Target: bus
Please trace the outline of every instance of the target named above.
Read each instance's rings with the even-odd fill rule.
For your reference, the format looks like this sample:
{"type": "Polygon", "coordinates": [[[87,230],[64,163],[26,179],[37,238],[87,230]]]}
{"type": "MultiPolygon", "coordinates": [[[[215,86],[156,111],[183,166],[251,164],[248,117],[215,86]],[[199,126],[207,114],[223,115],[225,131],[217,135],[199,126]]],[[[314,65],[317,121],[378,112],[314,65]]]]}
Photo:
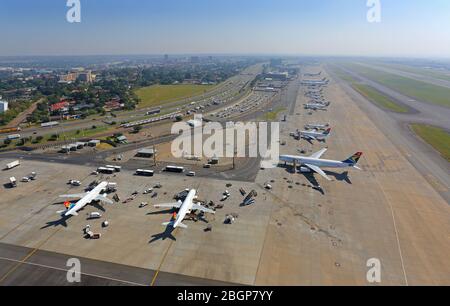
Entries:
{"type": "Polygon", "coordinates": [[[154,175],[154,171],[152,170],[147,170],[139,169],[137,170],[136,171],[136,175],[141,176],[152,176],[154,175]]]}
{"type": "Polygon", "coordinates": [[[113,168],[111,168],[101,167],[97,169],[98,174],[99,173],[108,174],[113,174],[117,171],[113,168]]]}
{"type": "Polygon", "coordinates": [[[0,129],[0,134],[4,134],[9,133],[21,131],[21,128],[3,128],[5,129],[0,129]]]}
{"type": "Polygon", "coordinates": [[[106,165],[105,168],[110,168],[115,170],[115,172],[121,172],[122,167],[120,166],[106,165]]]}
{"type": "Polygon", "coordinates": [[[185,171],[184,168],[184,167],[171,166],[167,166],[165,169],[166,172],[183,173],[185,171]]]}

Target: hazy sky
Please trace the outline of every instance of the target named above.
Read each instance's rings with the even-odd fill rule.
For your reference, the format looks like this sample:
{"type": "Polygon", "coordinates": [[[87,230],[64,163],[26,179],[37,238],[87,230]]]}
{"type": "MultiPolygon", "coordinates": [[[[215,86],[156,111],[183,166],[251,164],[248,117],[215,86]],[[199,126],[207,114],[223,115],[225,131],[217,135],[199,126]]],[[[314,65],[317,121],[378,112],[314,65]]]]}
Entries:
{"type": "Polygon", "coordinates": [[[382,8],[381,23],[368,23],[366,17],[367,11],[366,0],[148,0],[81,0],[81,23],[70,24],[66,20],[66,0],[0,0],[0,55],[63,55],[96,54],[227,53],[253,54],[337,55],[396,56],[450,57],[450,0],[381,0],[382,8]]]}

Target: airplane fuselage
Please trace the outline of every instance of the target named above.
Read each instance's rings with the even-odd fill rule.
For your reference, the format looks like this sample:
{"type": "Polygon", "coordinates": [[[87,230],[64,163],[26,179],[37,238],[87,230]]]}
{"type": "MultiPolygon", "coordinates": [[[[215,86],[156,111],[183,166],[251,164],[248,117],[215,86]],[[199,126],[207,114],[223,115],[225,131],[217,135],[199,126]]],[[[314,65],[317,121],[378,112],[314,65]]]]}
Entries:
{"type": "Polygon", "coordinates": [[[288,163],[295,163],[300,166],[306,164],[313,165],[323,168],[321,167],[328,168],[342,168],[353,167],[354,165],[340,161],[321,159],[317,159],[308,157],[304,157],[291,155],[282,155],[279,160],[288,163]]]}
{"type": "Polygon", "coordinates": [[[97,198],[99,194],[101,194],[108,187],[108,183],[106,182],[102,182],[91,191],[85,196],[78,201],[73,207],[63,215],[67,217],[72,215],[76,215],[78,211],[82,209],[87,205],[89,204],[97,198]]]}
{"type": "Polygon", "coordinates": [[[325,138],[329,135],[322,132],[305,131],[300,131],[302,132],[299,132],[301,136],[310,136],[316,138],[325,138]]]}
{"type": "Polygon", "coordinates": [[[173,224],[173,228],[177,228],[182,222],[186,216],[188,214],[191,212],[193,205],[193,201],[196,195],[196,190],[192,189],[188,194],[186,198],[181,206],[177,215],[177,217],[173,224]]]}

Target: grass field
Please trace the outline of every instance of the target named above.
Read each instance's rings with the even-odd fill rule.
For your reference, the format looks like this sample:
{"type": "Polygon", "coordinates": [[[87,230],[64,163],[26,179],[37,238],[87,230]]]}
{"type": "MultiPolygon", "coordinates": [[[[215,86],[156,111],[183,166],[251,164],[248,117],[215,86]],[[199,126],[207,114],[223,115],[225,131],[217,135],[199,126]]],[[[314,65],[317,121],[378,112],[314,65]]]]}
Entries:
{"type": "Polygon", "coordinates": [[[352,86],[354,89],[364,96],[370,101],[380,106],[381,107],[397,113],[407,113],[408,109],[396,103],[389,97],[381,93],[375,89],[369,86],[362,84],[353,83],[352,86]]]}
{"type": "Polygon", "coordinates": [[[450,107],[450,89],[445,87],[434,85],[404,77],[384,72],[356,64],[346,64],[347,67],[374,81],[399,92],[405,95],[419,100],[428,103],[436,104],[441,106],[450,107]]]}
{"type": "Polygon", "coordinates": [[[333,67],[332,70],[337,76],[343,80],[344,80],[350,83],[356,82],[356,80],[347,73],[340,69],[336,67],[333,67]]]}
{"type": "Polygon", "coordinates": [[[261,115],[261,119],[268,122],[272,121],[276,121],[278,117],[279,113],[280,113],[286,110],[286,108],[280,107],[279,107],[270,112],[265,113],[262,117],[261,115]]]}
{"type": "Polygon", "coordinates": [[[135,92],[141,101],[138,106],[140,108],[156,107],[161,105],[175,101],[179,99],[187,98],[203,94],[204,93],[213,89],[216,86],[210,85],[155,85],[147,87],[141,88],[135,92]]]}
{"type": "Polygon", "coordinates": [[[436,127],[426,125],[418,124],[414,124],[410,126],[415,133],[426,142],[432,146],[436,150],[448,161],[450,162],[450,134],[444,130],[436,127]]]}

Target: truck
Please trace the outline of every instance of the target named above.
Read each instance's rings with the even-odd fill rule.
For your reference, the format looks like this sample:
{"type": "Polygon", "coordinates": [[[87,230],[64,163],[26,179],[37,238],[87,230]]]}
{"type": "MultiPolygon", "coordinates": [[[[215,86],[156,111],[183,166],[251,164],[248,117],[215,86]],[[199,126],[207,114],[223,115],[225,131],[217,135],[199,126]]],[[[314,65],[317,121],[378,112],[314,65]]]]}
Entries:
{"type": "Polygon", "coordinates": [[[17,161],[14,161],[10,163],[7,164],[6,167],[7,170],[10,170],[20,165],[20,161],[19,160],[15,160],[17,161]]]}
{"type": "Polygon", "coordinates": [[[17,185],[17,181],[15,177],[11,177],[9,180],[9,183],[11,188],[15,188],[17,185]]]}

